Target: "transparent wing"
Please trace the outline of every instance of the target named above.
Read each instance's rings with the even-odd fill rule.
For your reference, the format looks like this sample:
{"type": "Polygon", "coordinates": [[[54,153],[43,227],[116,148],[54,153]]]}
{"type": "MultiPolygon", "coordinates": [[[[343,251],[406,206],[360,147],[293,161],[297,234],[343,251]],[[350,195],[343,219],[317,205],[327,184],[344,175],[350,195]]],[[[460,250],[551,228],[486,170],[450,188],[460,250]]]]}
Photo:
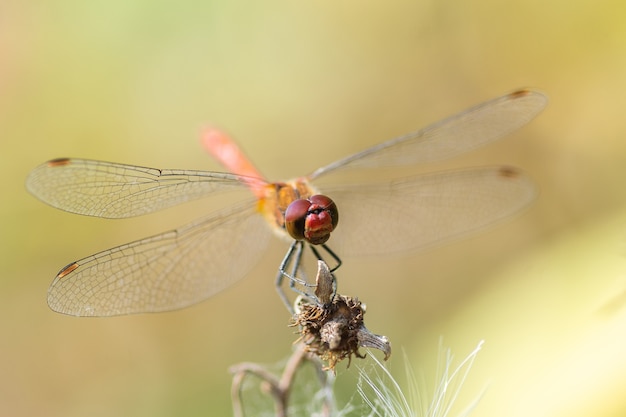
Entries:
{"type": "Polygon", "coordinates": [[[61,313],[80,316],[104,316],[172,310],[188,306],[208,298],[243,277],[260,258],[271,234],[265,220],[256,212],[252,203],[234,209],[226,210],[178,229],[160,234],[101,252],[70,264],[59,272],[48,291],[48,304],[54,310],[61,313]]]}
{"type": "Polygon", "coordinates": [[[259,179],[244,178],[233,174],[205,171],[177,170],[165,170],[91,160],[67,158],[52,160],[37,167],[29,175],[26,182],[27,189],[35,196],[51,206],[73,213],[106,218],[122,218],[142,215],[184,202],[206,196],[211,193],[243,186],[252,181],[264,182],[259,179]]]}
{"type": "Polygon", "coordinates": [[[484,103],[415,132],[385,142],[330,164],[315,171],[308,177],[312,179],[339,169],[358,167],[375,167],[409,165],[435,161],[457,156],[501,138],[526,124],[536,116],[547,104],[547,97],[538,91],[520,90],[484,103]]]}
{"type": "Polygon", "coordinates": [[[420,249],[465,235],[507,218],[528,205],[536,197],[536,188],[530,179],[519,170],[508,167],[485,167],[466,170],[448,171],[397,180],[386,184],[324,189],[333,198],[340,210],[339,223],[329,242],[334,251],[342,255],[376,255],[420,249]]]}

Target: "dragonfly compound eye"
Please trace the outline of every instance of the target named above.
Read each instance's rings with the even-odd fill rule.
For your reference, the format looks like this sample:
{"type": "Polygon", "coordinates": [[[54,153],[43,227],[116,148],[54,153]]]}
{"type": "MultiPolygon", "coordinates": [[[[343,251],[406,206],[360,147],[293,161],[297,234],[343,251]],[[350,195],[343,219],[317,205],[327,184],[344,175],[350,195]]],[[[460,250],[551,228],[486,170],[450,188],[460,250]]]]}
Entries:
{"type": "Polygon", "coordinates": [[[310,243],[316,245],[322,244],[326,242],[330,236],[330,233],[336,228],[338,221],[338,211],[336,205],[329,197],[321,195],[314,195],[307,200],[301,199],[293,201],[288,207],[285,213],[285,228],[292,237],[297,240],[305,240],[310,243]]]}

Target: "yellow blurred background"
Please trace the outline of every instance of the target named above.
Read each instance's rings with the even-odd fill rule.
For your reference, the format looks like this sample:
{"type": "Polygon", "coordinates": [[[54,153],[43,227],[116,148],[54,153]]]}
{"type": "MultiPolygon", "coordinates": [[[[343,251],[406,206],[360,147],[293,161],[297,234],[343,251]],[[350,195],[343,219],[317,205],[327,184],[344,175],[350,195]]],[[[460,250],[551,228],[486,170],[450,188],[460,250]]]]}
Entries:
{"type": "MultiPolygon", "coordinates": [[[[486,341],[458,401],[459,411],[485,390],[474,416],[623,416],[626,412],[626,197],[626,3],[619,1],[394,1],[131,1],[7,1],[0,4],[0,174],[2,190],[0,267],[0,414],[10,416],[162,416],[231,415],[229,365],[243,361],[273,363],[287,357],[295,337],[271,282],[285,245],[275,240],[263,260],[245,280],[208,301],[178,312],[102,319],[71,318],[51,312],[46,305],[46,289],[57,271],[69,262],[107,248],[182,225],[212,206],[201,202],[140,218],[114,221],[75,216],[47,207],[25,192],[24,181],[31,168],[53,157],[73,156],[165,168],[219,169],[199,147],[199,132],[209,122],[230,132],[270,180],[300,175],[370,145],[416,129],[468,107],[520,87],[535,87],[549,94],[550,106],[531,125],[502,141],[439,167],[509,164],[525,169],[537,181],[541,196],[527,212],[486,233],[422,253],[382,259],[345,259],[339,275],[341,292],[357,296],[368,304],[367,328],[390,338],[396,352],[388,366],[403,379],[402,348],[425,381],[433,381],[440,336],[460,360],[482,339],[486,341]]],[[[354,367],[338,371],[337,389],[348,398],[354,390],[354,367]]]]}

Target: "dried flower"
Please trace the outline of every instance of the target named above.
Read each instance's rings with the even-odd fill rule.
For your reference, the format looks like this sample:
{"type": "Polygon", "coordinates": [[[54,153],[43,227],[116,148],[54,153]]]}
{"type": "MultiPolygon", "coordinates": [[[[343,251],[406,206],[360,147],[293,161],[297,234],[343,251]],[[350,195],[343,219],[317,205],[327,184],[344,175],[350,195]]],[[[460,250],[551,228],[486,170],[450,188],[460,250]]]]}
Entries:
{"type": "Polygon", "coordinates": [[[321,259],[318,263],[315,295],[297,297],[295,308],[296,313],[293,319],[293,326],[299,326],[300,341],[306,346],[306,350],[318,356],[329,364],[323,370],[334,370],[337,363],[347,357],[350,362],[353,354],[360,359],[366,357],[359,352],[359,347],[370,347],[384,351],[386,361],[391,354],[391,347],[387,337],[371,333],[364,325],[363,318],[365,307],[357,298],[336,294],[336,282],[327,265],[321,259]]]}

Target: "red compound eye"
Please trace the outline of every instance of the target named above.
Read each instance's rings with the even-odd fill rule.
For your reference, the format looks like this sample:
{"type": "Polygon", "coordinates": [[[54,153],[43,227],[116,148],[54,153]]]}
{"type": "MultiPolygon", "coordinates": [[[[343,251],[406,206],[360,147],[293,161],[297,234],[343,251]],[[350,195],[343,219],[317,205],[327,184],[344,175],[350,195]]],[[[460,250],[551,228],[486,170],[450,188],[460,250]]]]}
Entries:
{"type": "Polygon", "coordinates": [[[297,240],[305,240],[310,243],[316,245],[325,243],[330,236],[330,233],[336,228],[338,221],[338,211],[336,205],[329,197],[322,195],[315,195],[306,200],[301,199],[293,201],[288,207],[285,213],[285,228],[292,237],[297,240]]]}
{"type": "Polygon", "coordinates": [[[304,235],[305,221],[311,202],[307,200],[300,199],[292,202],[285,211],[285,228],[292,237],[297,240],[304,240],[304,235]]]}

